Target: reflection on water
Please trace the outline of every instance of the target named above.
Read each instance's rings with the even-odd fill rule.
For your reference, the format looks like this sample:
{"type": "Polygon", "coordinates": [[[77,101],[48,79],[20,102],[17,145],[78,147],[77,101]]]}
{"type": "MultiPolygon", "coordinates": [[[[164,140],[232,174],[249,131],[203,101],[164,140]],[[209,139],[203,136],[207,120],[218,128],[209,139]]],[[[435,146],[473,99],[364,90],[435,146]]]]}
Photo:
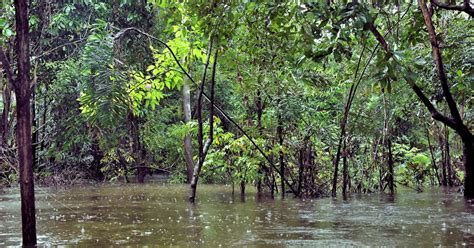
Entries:
{"type": "MultiPolygon", "coordinates": [[[[458,194],[436,189],[422,193],[400,190],[394,197],[382,194],[355,195],[349,200],[332,199],[302,200],[288,198],[283,200],[264,197],[256,197],[254,192],[249,192],[245,201],[241,201],[240,196],[232,197],[231,188],[218,185],[199,185],[198,204],[192,206],[186,202],[187,187],[183,185],[116,185],[76,187],[64,189],[46,188],[37,188],[38,243],[44,245],[57,245],[76,244],[86,246],[158,244],[168,246],[206,246],[210,247],[247,246],[269,247],[294,246],[310,247],[328,245],[426,246],[443,245],[474,246],[474,204],[467,202],[458,194]]],[[[19,189],[0,189],[0,246],[21,245],[19,189]]]]}

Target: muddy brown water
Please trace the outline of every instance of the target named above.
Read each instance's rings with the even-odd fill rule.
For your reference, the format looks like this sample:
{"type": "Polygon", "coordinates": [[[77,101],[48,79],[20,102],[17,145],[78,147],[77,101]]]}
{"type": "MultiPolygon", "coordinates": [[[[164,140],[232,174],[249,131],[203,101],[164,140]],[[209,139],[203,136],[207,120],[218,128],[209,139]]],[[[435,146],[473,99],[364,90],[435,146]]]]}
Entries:
{"type": "MultiPolygon", "coordinates": [[[[186,202],[187,189],[185,185],[132,184],[128,185],[111,185],[77,186],[66,188],[36,188],[38,241],[39,245],[75,245],[91,247],[122,246],[209,247],[304,247],[327,246],[400,246],[414,247],[425,246],[474,246],[474,204],[464,200],[460,194],[440,189],[431,189],[419,194],[407,189],[399,189],[397,194],[392,197],[384,194],[354,195],[348,200],[326,198],[310,200],[287,199],[259,197],[251,190],[243,201],[239,195],[232,196],[230,187],[219,185],[198,185],[198,201],[194,206],[186,202]]],[[[21,246],[19,188],[0,189],[0,246],[21,246]]]]}

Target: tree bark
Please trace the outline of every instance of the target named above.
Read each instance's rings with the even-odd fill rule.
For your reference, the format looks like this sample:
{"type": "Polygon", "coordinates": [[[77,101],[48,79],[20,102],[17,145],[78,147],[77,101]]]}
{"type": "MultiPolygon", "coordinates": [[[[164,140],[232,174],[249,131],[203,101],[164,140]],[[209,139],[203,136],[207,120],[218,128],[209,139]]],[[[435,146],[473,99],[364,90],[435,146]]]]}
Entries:
{"type": "MultiPolygon", "coordinates": [[[[187,179],[187,183],[191,183],[193,171],[194,161],[193,163],[192,144],[191,135],[187,134],[185,137],[183,142],[185,159],[186,163],[187,179]]],[[[191,106],[190,87],[186,79],[183,79],[183,89],[182,87],[183,103],[184,123],[186,124],[190,122],[191,120],[191,106]]]]}
{"type": "Polygon", "coordinates": [[[29,74],[30,66],[29,49],[28,0],[15,0],[16,32],[16,49],[18,60],[18,71],[17,80],[14,84],[17,104],[16,110],[17,114],[17,132],[18,154],[20,173],[21,207],[22,217],[22,234],[24,246],[32,246],[36,245],[36,230],[35,207],[34,184],[32,152],[31,112],[31,108],[30,101],[31,91],[29,74]]]}

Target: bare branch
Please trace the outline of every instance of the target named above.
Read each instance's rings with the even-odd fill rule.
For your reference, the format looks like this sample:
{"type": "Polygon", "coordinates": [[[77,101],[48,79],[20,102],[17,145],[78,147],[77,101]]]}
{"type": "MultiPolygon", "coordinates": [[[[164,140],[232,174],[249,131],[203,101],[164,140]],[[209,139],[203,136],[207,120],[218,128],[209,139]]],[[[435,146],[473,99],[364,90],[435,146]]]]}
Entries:
{"type": "Polygon", "coordinates": [[[439,0],[431,0],[431,3],[435,6],[442,9],[459,11],[464,12],[471,16],[472,17],[474,17],[474,10],[470,5],[469,0],[464,0],[462,5],[454,5],[445,3],[441,3],[437,1],[439,0]]]}

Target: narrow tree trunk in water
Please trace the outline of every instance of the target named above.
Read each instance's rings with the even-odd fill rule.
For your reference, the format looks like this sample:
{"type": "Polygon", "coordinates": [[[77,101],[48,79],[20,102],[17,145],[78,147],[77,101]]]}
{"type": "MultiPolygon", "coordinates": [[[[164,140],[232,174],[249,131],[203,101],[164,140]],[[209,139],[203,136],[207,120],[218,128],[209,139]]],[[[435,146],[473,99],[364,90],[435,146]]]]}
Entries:
{"type": "Polygon", "coordinates": [[[342,156],[343,160],[343,182],[342,193],[344,198],[347,198],[347,194],[348,180],[348,172],[347,155],[347,151],[346,140],[344,140],[343,143],[343,152],[342,156]]]}
{"type": "Polygon", "coordinates": [[[300,197],[302,192],[303,186],[304,166],[304,160],[305,146],[302,147],[304,148],[300,148],[298,155],[299,174],[298,181],[298,194],[300,197]]]}
{"type": "Polygon", "coordinates": [[[16,28],[17,35],[16,40],[16,50],[18,58],[18,75],[15,84],[15,89],[17,105],[16,109],[17,115],[17,133],[18,155],[20,174],[21,207],[22,219],[22,234],[24,246],[32,246],[36,245],[36,230],[35,207],[34,182],[32,152],[31,112],[30,98],[31,94],[29,73],[30,67],[29,50],[28,4],[28,0],[15,0],[16,28]]]}
{"type": "Polygon", "coordinates": [[[205,144],[203,144],[203,133],[202,106],[202,98],[204,90],[204,86],[206,78],[207,68],[208,67],[212,50],[212,40],[211,38],[208,50],[209,54],[208,55],[204,70],[197,102],[198,131],[199,155],[198,161],[193,170],[193,175],[191,180],[190,189],[189,202],[194,203],[195,201],[197,185],[199,179],[199,175],[206,156],[209,149],[212,144],[213,140],[214,126],[214,95],[215,77],[217,61],[218,54],[218,50],[216,49],[214,60],[212,68],[212,75],[210,88],[209,119],[209,136],[205,144]]]}
{"type": "Polygon", "coordinates": [[[135,163],[135,167],[137,171],[137,182],[140,183],[144,183],[146,175],[148,171],[148,170],[144,162],[144,154],[140,139],[140,122],[139,118],[132,113],[130,111],[129,115],[129,119],[131,126],[132,146],[133,154],[136,159],[135,163]]]}
{"type": "MultiPolygon", "coordinates": [[[[262,130],[263,132],[262,125],[262,120],[261,122],[263,111],[263,104],[260,90],[258,90],[257,93],[256,103],[257,113],[257,128],[259,132],[260,135],[262,135],[262,130]]],[[[262,164],[259,164],[258,175],[259,176],[257,180],[257,192],[260,193],[262,192],[262,182],[263,168],[262,164]]]]}
{"type": "Polygon", "coordinates": [[[387,181],[390,194],[393,194],[394,192],[394,163],[393,158],[392,147],[391,138],[389,137],[387,141],[388,155],[388,170],[389,168],[388,174],[387,181]]]}
{"type": "MultiPolygon", "coordinates": [[[[194,161],[193,163],[192,144],[191,135],[187,134],[184,139],[184,152],[186,164],[187,178],[187,183],[191,183],[193,171],[194,161]]],[[[183,79],[183,89],[182,87],[183,101],[184,123],[189,123],[191,120],[191,106],[190,91],[190,87],[186,79],[183,79]]]]}
{"type": "Polygon", "coordinates": [[[241,180],[240,185],[240,191],[241,197],[244,197],[245,195],[245,191],[246,185],[244,180],[241,180]]]}
{"type": "Polygon", "coordinates": [[[435,175],[439,186],[440,184],[441,186],[441,181],[439,175],[438,168],[436,164],[436,161],[434,155],[433,148],[431,144],[430,135],[428,127],[426,129],[427,135],[427,139],[430,152],[432,168],[434,169],[435,175]]]}
{"type": "Polygon", "coordinates": [[[449,131],[446,125],[444,129],[445,131],[444,143],[445,149],[445,163],[447,175],[446,177],[447,179],[447,185],[450,187],[454,186],[453,185],[453,178],[454,178],[453,174],[453,170],[451,162],[450,152],[449,139],[449,131]]]}
{"type": "MultiPolygon", "coordinates": [[[[279,151],[279,160],[281,176],[281,194],[283,198],[285,195],[285,173],[284,156],[283,151],[279,151]]],[[[281,114],[278,114],[278,118],[277,135],[278,140],[281,148],[283,147],[283,126],[281,114]]]]}

